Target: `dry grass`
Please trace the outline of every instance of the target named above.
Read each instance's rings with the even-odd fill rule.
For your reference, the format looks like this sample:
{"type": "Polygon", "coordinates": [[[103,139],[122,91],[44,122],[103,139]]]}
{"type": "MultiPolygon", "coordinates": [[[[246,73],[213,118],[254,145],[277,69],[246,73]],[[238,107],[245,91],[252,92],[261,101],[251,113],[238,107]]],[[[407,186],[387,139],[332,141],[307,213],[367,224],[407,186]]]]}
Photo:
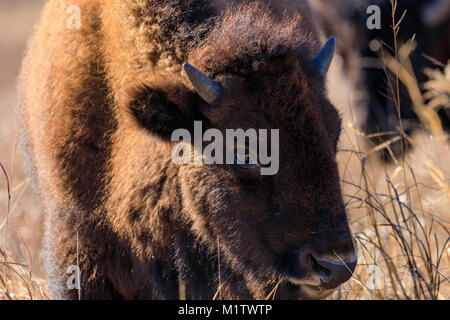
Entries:
{"type": "MultiPolygon", "coordinates": [[[[341,287],[331,298],[340,299],[448,299],[450,295],[449,272],[449,237],[450,209],[449,169],[450,149],[447,136],[444,132],[436,111],[438,107],[448,107],[448,77],[437,70],[427,71],[431,80],[422,86],[427,90],[423,95],[414,76],[409,54],[414,48],[413,40],[403,45],[397,44],[396,37],[402,21],[395,21],[396,0],[392,0],[392,25],[395,48],[387,48],[381,51],[380,61],[385,70],[387,84],[390,89],[399,115],[401,106],[398,91],[400,82],[406,86],[414,106],[414,110],[422,123],[423,130],[409,137],[405,132],[399,119],[397,136],[377,146],[371,146],[367,135],[356,129],[357,123],[351,97],[341,103],[345,125],[339,158],[344,194],[359,253],[359,263],[352,279],[341,287]],[[396,159],[389,145],[396,141],[409,141],[413,150],[396,159]],[[377,152],[388,149],[393,159],[392,163],[380,162],[377,152]]],[[[330,82],[334,95],[340,95],[336,100],[342,99],[342,85],[335,85],[345,80],[330,82]]]]}
{"type": "MultiPolygon", "coordinates": [[[[359,253],[359,263],[353,278],[334,294],[333,298],[348,299],[448,299],[450,293],[449,276],[449,205],[450,190],[448,186],[449,168],[441,165],[448,163],[450,153],[448,142],[434,139],[424,131],[411,138],[414,148],[399,164],[383,164],[379,162],[375,153],[360,151],[341,156],[346,159],[343,180],[344,197],[346,202],[359,253]]],[[[351,129],[345,133],[356,135],[355,140],[365,140],[351,129]]],[[[354,150],[362,150],[356,144],[354,150]]]]}
{"type": "MultiPolygon", "coordinates": [[[[357,104],[359,94],[345,76],[338,56],[333,63],[329,83],[329,96],[342,113],[344,125],[338,156],[344,195],[359,254],[359,264],[352,278],[330,297],[334,299],[450,299],[449,271],[450,263],[449,234],[450,212],[450,145],[434,115],[437,108],[450,108],[450,64],[439,66],[426,72],[431,80],[421,85],[411,76],[413,67],[408,60],[409,51],[414,47],[412,42],[405,45],[400,44],[391,50],[386,49],[381,58],[387,73],[388,69],[396,75],[387,77],[388,83],[395,97],[400,81],[407,86],[424,128],[410,137],[404,133],[400,121],[396,137],[378,146],[370,145],[369,137],[357,129],[362,117],[362,106],[357,104]],[[402,138],[410,142],[414,149],[390,163],[380,162],[379,153],[402,138]]],[[[47,299],[45,282],[40,258],[43,212],[40,202],[24,172],[21,155],[16,149],[16,129],[12,110],[15,102],[14,82],[26,38],[36,20],[43,0],[21,0],[17,1],[1,1],[0,6],[0,47],[9,49],[0,52],[1,61],[8,65],[0,79],[0,162],[2,166],[0,173],[0,299],[47,299]]],[[[393,19],[394,34],[402,24],[393,19]]],[[[397,108],[401,108],[401,101],[396,100],[397,108]]]]}
{"type": "Polygon", "coordinates": [[[8,175],[9,186],[6,182],[4,172],[0,168],[0,299],[39,299],[45,297],[45,283],[42,279],[44,276],[41,257],[41,247],[43,212],[39,198],[34,191],[22,165],[23,161],[21,153],[17,149],[17,131],[13,108],[16,102],[16,93],[15,84],[22,56],[26,43],[26,39],[32,31],[33,27],[37,20],[44,0],[1,0],[0,5],[0,59],[1,63],[0,82],[0,162],[8,175]]]}

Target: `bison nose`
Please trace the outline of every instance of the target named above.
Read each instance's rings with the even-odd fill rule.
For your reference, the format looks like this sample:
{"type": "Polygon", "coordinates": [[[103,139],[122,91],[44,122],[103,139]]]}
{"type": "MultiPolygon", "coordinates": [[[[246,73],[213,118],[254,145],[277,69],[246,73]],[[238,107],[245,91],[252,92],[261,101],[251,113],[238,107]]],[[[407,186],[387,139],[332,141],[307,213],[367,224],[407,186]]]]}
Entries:
{"type": "Polygon", "coordinates": [[[320,258],[313,255],[311,255],[311,261],[313,265],[313,268],[317,275],[321,286],[326,289],[330,289],[335,288],[350,279],[356,266],[357,262],[356,258],[350,260],[344,261],[345,260],[340,261],[335,259],[320,258]]]}
{"type": "Polygon", "coordinates": [[[319,246],[317,250],[309,246],[307,246],[301,249],[299,258],[300,268],[303,272],[304,278],[308,279],[308,282],[315,285],[319,285],[325,289],[332,289],[337,287],[351,278],[357,264],[357,254],[351,236],[346,236],[345,239],[340,240],[324,246],[319,246]]]}

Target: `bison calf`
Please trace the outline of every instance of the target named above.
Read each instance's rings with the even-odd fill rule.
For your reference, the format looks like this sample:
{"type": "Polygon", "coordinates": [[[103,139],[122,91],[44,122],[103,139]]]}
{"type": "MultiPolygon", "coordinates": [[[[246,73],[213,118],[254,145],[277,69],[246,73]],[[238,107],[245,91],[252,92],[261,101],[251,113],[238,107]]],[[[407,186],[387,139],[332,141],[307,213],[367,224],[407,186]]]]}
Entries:
{"type": "Polygon", "coordinates": [[[221,298],[239,299],[275,297],[284,299],[319,298],[350,278],[356,264],[356,256],[342,198],[335,156],[340,132],[340,117],[326,96],[324,77],[333,56],[335,41],[332,37],[321,49],[306,1],[218,1],[132,0],[122,1],[78,0],[80,28],[67,28],[67,9],[73,1],[49,0],[46,5],[24,63],[21,81],[21,102],[19,110],[22,142],[30,173],[35,182],[46,207],[45,262],[53,298],[78,298],[79,292],[83,299],[177,299],[180,283],[184,283],[188,299],[211,299],[217,292],[221,298]],[[220,130],[243,128],[279,129],[279,172],[275,175],[265,176],[258,174],[260,166],[174,164],[170,156],[174,143],[170,141],[171,132],[179,128],[192,130],[194,121],[202,121],[204,127],[220,130]],[[67,269],[75,264],[81,269],[80,291],[67,287],[67,269]]]}

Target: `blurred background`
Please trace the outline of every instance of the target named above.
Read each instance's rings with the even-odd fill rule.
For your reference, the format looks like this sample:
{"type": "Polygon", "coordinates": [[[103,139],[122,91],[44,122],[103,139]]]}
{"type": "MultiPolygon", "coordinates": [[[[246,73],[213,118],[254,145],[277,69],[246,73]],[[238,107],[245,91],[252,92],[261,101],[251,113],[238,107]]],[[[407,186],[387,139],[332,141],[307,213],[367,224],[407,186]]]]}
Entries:
{"type": "MultiPolygon", "coordinates": [[[[17,128],[14,107],[16,103],[16,81],[26,46],[27,40],[39,18],[44,0],[0,0],[0,162],[4,167],[9,177],[11,190],[11,197],[8,222],[6,215],[8,203],[7,188],[2,170],[0,172],[0,250],[9,252],[9,257],[15,257],[14,262],[21,263],[31,266],[31,277],[38,279],[44,276],[42,267],[41,250],[41,242],[43,230],[43,210],[39,199],[24,170],[22,155],[17,144],[17,128]],[[5,246],[5,230],[7,230],[7,242],[5,246]]],[[[23,284],[18,284],[19,288],[15,291],[10,281],[10,289],[14,294],[28,296],[30,295],[22,289],[23,284]]],[[[1,291],[6,285],[1,283],[9,281],[0,275],[0,298],[5,298],[1,291]]]]}
{"type": "MultiPolygon", "coordinates": [[[[324,31],[322,36],[336,35],[338,43],[338,55],[334,58],[328,79],[329,97],[343,116],[343,128],[338,155],[343,191],[351,226],[359,252],[359,264],[352,279],[333,294],[332,299],[450,299],[449,271],[450,265],[449,232],[450,210],[450,146],[448,137],[450,101],[450,53],[450,1],[400,0],[360,0],[311,0],[312,6],[324,31]],[[382,29],[369,31],[366,27],[367,5],[376,3],[380,6],[382,15],[382,29]],[[393,11],[392,4],[398,4],[393,11]]],[[[28,39],[36,23],[45,0],[0,0],[0,162],[4,169],[0,171],[0,299],[37,299],[48,298],[41,254],[43,227],[43,210],[40,200],[24,170],[22,154],[18,146],[17,127],[14,112],[16,101],[16,81],[28,39]]]]}

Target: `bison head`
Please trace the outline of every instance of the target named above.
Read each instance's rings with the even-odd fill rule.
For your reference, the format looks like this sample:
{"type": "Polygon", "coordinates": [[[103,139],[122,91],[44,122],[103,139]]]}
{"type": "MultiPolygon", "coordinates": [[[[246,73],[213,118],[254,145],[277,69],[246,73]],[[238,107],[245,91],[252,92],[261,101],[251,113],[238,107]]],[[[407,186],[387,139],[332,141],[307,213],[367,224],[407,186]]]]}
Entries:
{"type": "MultiPolygon", "coordinates": [[[[350,278],[356,265],[356,256],[340,188],[340,181],[336,161],[336,150],[341,128],[339,114],[325,96],[324,77],[333,56],[336,39],[330,38],[320,51],[312,60],[301,55],[288,53],[261,60],[250,61],[247,69],[224,70],[208,76],[189,64],[185,65],[185,85],[162,88],[147,88],[146,109],[134,108],[134,114],[154,133],[167,140],[173,130],[182,127],[192,131],[193,120],[201,120],[204,130],[213,128],[226,135],[226,129],[279,129],[279,171],[272,175],[261,175],[262,164],[177,164],[182,201],[183,215],[193,233],[215,253],[220,248],[223,281],[235,274],[239,280],[234,286],[246,287],[252,297],[265,298],[277,287],[275,297],[280,298],[320,298],[350,278]]],[[[276,143],[269,139],[268,144],[276,143]]]]}
{"type": "Polygon", "coordinates": [[[310,297],[321,296],[349,279],[356,265],[356,256],[341,196],[337,166],[335,161],[337,145],[340,133],[340,119],[336,110],[325,97],[322,81],[334,55],[335,40],[332,36],[313,60],[302,64],[298,57],[288,56],[273,59],[268,66],[258,66],[258,62],[253,63],[252,70],[243,76],[223,75],[217,76],[218,82],[212,80],[190,65],[185,65],[185,70],[195,90],[210,105],[203,111],[211,126],[225,133],[227,128],[252,128],[279,129],[279,172],[272,176],[261,176],[261,165],[229,165],[188,169],[185,173],[184,195],[195,213],[192,217],[197,222],[200,233],[207,234],[210,241],[218,239],[226,257],[238,269],[251,272],[249,286],[253,286],[264,279],[270,283],[274,274],[283,280],[277,295],[291,298],[305,295],[310,297]]]}

